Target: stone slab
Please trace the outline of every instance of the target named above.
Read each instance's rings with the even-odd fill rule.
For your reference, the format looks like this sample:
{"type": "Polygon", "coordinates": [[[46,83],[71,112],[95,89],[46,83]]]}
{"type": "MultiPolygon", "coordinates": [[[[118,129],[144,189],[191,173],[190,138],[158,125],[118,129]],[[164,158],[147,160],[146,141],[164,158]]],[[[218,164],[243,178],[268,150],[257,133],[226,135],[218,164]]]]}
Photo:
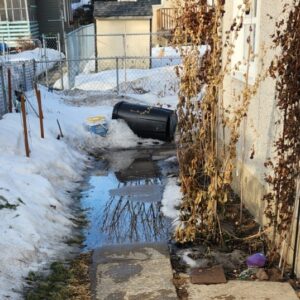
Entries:
{"type": "Polygon", "coordinates": [[[211,284],[226,283],[227,281],[225,276],[223,267],[221,265],[217,265],[210,268],[195,268],[191,270],[191,274],[190,277],[191,283],[196,284],[211,284]]]}
{"type": "Polygon", "coordinates": [[[167,245],[160,243],[155,244],[137,244],[129,245],[107,246],[95,251],[93,257],[93,262],[96,281],[95,284],[94,299],[103,300],[177,300],[177,295],[172,281],[173,276],[167,245]]]}
{"type": "Polygon", "coordinates": [[[111,189],[109,192],[111,197],[126,197],[128,200],[140,202],[157,202],[161,201],[164,186],[160,184],[141,184],[143,185],[138,185],[124,186],[117,189],[111,189]]]}
{"type": "Polygon", "coordinates": [[[191,300],[250,300],[299,300],[295,292],[289,283],[270,282],[250,281],[242,281],[236,280],[234,281],[230,281],[226,284],[204,285],[194,285],[190,283],[186,286],[189,297],[187,298],[191,300]]]}

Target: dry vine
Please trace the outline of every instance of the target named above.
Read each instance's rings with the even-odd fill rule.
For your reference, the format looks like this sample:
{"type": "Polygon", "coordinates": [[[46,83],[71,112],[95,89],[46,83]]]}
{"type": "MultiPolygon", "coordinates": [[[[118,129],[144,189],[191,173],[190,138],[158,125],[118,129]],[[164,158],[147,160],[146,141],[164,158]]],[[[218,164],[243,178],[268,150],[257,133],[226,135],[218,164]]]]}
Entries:
{"type": "MultiPolygon", "coordinates": [[[[176,234],[177,241],[182,242],[192,241],[198,237],[203,238],[216,242],[222,242],[222,232],[221,223],[224,204],[227,202],[229,192],[232,181],[232,173],[236,156],[236,146],[240,136],[239,130],[243,120],[247,116],[247,112],[251,99],[257,91],[259,84],[266,78],[266,72],[262,72],[256,79],[254,85],[248,85],[249,66],[254,53],[251,47],[251,36],[247,40],[249,52],[246,60],[232,67],[232,56],[234,52],[234,44],[231,39],[236,40],[243,25],[243,16],[251,5],[251,0],[245,0],[243,5],[239,9],[239,14],[234,20],[229,30],[225,32],[226,37],[224,45],[222,39],[222,24],[225,0],[214,1],[214,6],[209,6],[206,0],[189,0],[178,4],[178,18],[175,33],[175,44],[181,46],[181,52],[183,59],[183,66],[177,70],[181,80],[178,109],[180,138],[178,148],[178,153],[180,168],[180,178],[182,185],[183,199],[181,210],[180,224],[177,229],[176,234]],[[237,100],[235,107],[224,107],[222,98],[223,94],[222,86],[224,78],[234,70],[238,70],[241,65],[245,65],[247,70],[244,75],[246,83],[244,88],[240,94],[236,96],[237,100]],[[229,135],[227,143],[220,147],[220,128],[229,135]],[[223,47],[227,47],[227,58],[222,63],[222,55],[223,47]],[[199,46],[206,46],[205,54],[200,58],[199,46]]],[[[222,136],[223,142],[226,136],[222,136]]]]}
{"type": "Polygon", "coordinates": [[[286,24],[284,19],[277,23],[277,30],[273,38],[275,45],[281,47],[282,53],[278,60],[273,62],[270,68],[270,72],[272,77],[277,79],[276,88],[276,104],[281,114],[281,118],[277,123],[282,125],[282,131],[281,135],[274,144],[276,155],[273,162],[270,158],[264,165],[272,170],[272,174],[266,176],[266,181],[271,187],[271,192],[265,195],[264,198],[267,202],[265,213],[269,221],[269,226],[273,226],[273,233],[271,239],[271,251],[276,252],[277,245],[281,245],[283,241],[290,243],[291,234],[291,228],[296,200],[297,179],[299,181],[300,169],[299,165],[300,159],[300,136],[299,132],[300,124],[300,0],[294,0],[286,24]]]}

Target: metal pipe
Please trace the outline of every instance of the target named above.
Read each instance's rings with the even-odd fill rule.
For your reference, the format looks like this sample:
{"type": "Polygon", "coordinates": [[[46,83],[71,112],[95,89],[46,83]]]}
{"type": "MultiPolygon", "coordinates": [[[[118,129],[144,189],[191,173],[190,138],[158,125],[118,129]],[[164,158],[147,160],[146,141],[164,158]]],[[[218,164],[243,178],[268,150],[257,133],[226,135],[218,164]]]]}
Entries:
{"type": "Polygon", "coordinates": [[[119,59],[117,56],[116,61],[116,79],[117,91],[118,96],[119,94],[119,59]]]}
{"type": "Polygon", "coordinates": [[[8,109],[7,103],[6,92],[5,86],[4,75],[4,68],[1,64],[0,69],[1,82],[2,90],[3,97],[4,107],[5,107],[4,112],[7,113],[8,109]]]}
{"type": "Polygon", "coordinates": [[[300,213],[300,199],[299,194],[297,197],[297,195],[299,191],[299,183],[298,181],[297,188],[296,199],[298,199],[298,204],[297,202],[298,207],[296,223],[296,230],[294,244],[293,258],[291,274],[290,277],[292,278],[296,278],[295,269],[296,265],[296,261],[298,245],[299,231],[300,213]]]}
{"type": "MultiPolygon", "coordinates": [[[[113,60],[117,58],[121,59],[125,59],[125,56],[113,56],[109,57],[105,57],[89,58],[71,59],[65,59],[66,62],[75,62],[86,61],[105,60],[113,60]]],[[[163,59],[167,60],[172,59],[181,59],[177,56],[168,56],[160,58],[151,56],[126,56],[127,61],[128,60],[141,59],[158,59],[162,60],[163,59]]],[[[48,63],[56,63],[60,60],[47,60],[48,63]]],[[[42,63],[45,61],[36,61],[36,63],[42,63]]]]}

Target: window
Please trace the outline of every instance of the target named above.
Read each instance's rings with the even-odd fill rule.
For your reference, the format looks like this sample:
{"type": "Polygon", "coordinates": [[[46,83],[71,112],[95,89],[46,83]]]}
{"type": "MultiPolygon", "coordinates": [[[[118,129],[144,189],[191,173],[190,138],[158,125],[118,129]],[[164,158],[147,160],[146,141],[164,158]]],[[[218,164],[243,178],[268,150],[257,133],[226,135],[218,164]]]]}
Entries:
{"type": "Polygon", "coordinates": [[[254,81],[256,74],[256,70],[257,60],[256,55],[259,49],[258,44],[259,14],[259,8],[260,0],[252,0],[250,6],[246,7],[243,0],[234,0],[234,18],[241,14],[241,10],[237,9],[241,4],[246,10],[243,20],[243,26],[235,43],[235,47],[234,54],[232,60],[233,65],[236,65],[239,61],[243,64],[239,66],[239,70],[233,72],[233,77],[243,81],[245,80],[243,75],[245,74],[247,68],[245,64],[248,60],[250,58],[249,81],[250,85],[254,81]],[[251,53],[250,57],[249,56],[250,52],[251,53]]]}
{"type": "Polygon", "coordinates": [[[10,22],[17,21],[26,21],[27,17],[26,16],[26,1],[24,0],[0,0],[0,20],[3,21],[12,21],[10,22]]]}
{"type": "Polygon", "coordinates": [[[6,21],[6,13],[5,9],[4,0],[0,0],[0,21],[6,21]]]}

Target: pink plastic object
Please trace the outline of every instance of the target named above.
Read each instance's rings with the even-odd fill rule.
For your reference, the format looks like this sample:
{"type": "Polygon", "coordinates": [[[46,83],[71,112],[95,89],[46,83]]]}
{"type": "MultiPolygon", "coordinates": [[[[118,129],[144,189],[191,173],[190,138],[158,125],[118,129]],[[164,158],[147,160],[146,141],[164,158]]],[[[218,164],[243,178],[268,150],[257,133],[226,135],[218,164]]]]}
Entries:
{"type": "Polygon", "coordinates": [[[261,253],[255,253],[247,258],[246,262],[248,267],[264,267],[266,263],[266,256],[261,253]]]}

